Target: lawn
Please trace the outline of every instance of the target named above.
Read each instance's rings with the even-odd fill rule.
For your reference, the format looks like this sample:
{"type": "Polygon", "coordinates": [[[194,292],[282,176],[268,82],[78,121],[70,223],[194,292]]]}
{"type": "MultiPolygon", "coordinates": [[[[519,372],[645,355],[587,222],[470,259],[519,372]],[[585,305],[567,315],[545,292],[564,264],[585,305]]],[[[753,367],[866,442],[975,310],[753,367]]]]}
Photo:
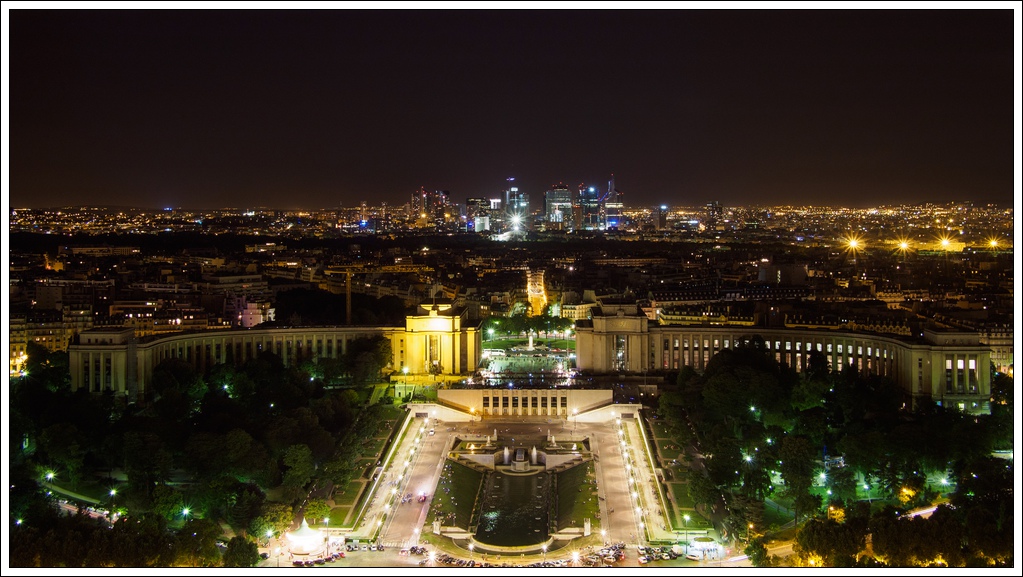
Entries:
{"type": "Polygon", "coordinates": [[[599,511],[599,505],[592,461],[585,464],[573,467],[557,474],[557,525],[559,529],[570,527],[583,527],[584,519],[589,518],[591,522],[596,523],[599,511]]]}
{"type": "Polygon", "coordinates": [[[333,496],[333,500],[337,506],[351,506],[355,504],[364,486],[364,482],[357,480],[352,480],[344,487],[343,491],[336,491],[333,496]]]}
{"type": "Polygon", "coordinates": [[[430,510],[425,526],[430,527],[435,519],[440,519],[442,526],[453,526],[468,528],[473,513],[472,509],[481,486],[483,479],[483,474],[466,466],[451,460],[446,460],[435,494],[431,500],[430,510]]]}
{"type": "Polygon", "coordinates": [[[354,508],[350,506],[337,506],[332,508],[329,514],[329,518],[330,520],[329,525],[335,527],[342,527],[349,526],[353,520],[349,520],[348,518],[354,508]]]}
{"type": "Polygon", "coordinates": [[[792,516],[779,510],[774,506],[768,503],[764,503],[764,513],[763,517],[769,531],[773,531],[787,523],[792,521],[792,516]]]}
{"type": "Polygon", "coordinates": [[[659,420],[650,421],[650,428],[655,439],[672,439],[668,428],[666,424],[659,420]]]}

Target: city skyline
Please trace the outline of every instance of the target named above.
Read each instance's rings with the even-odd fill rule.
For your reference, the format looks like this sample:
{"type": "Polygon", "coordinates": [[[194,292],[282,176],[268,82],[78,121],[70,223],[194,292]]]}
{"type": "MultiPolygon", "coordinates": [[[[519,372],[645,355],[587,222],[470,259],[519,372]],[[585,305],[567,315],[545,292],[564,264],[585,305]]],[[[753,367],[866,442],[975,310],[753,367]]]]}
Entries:
{"type": "Polygon", "coordinates": [[[9,202],[12,209],[83,205],[204,208],[240,206],[307,209],[405,203],[418,188],[449,191],[453,202],[498,195],[513,176],[535,208],[554,183],[604,185],[612,173],[628,207],[670,204],[867,206],[959,201],[1013,205],[1015,156],[1010,137],[1018,144],[1018,127],[1012,122],[1014,10],[165,10],[9,10],[9,202]]]}

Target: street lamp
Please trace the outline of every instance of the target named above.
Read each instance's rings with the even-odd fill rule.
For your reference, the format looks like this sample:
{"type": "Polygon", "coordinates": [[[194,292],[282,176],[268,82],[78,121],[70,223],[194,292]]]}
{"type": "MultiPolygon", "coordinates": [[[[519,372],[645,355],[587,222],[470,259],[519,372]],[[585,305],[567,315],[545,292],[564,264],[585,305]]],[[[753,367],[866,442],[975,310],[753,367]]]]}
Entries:
{"type": "Polygon", "coordinates": [[[685,531],[684,535],[684,540],[687,544],[688,547],[688,523],[691,519],[690,515],[686,514],[683,516],[685,531]]]}
{"type": "Polygon", "coordinates": [[[573,409],[573,415],[574,419],[573,432],[575,432],[577,425],[578,420],[577,417],[578,413],[578,409],[576,408],[577,409],[573,409]]]}
{"type": "Polygon", "coordinates": [[[472,560],[473,556],[474,544],[470,543],[468,546],[468,549],[470,553],[470,560],[472,560]]]}
{"type": "Polygon", "coordinates": [[[546,560],[547,546],[545,543],[542,547],[543,555],[543,561],[545,564],[546,560]]]}
{"type": "Polygon", "coordinates": [[[402,368],[402,371],[404,376],[403,385],[407,386],[407,376],[409,372],[409,368],[407,365],[402,368]]]}

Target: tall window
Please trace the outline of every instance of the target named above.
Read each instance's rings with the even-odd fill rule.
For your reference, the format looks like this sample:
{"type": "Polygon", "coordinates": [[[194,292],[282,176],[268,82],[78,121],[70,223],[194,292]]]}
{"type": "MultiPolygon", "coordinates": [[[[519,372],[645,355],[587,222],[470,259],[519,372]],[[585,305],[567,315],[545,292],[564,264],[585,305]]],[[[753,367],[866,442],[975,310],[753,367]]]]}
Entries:
{"type": "Polygon", "coordinates": [[[612,353],[612,369],[616,371],[624,371],[627,365],[626,350],[626,340],[624,336],[620,335],[614,335],[614,349],[612,353]]]}
{"type": "Polygon", "coordinates": [[[953,393],[953,362],[951,358],[946,358],[945,369],[945,392],[949,394],[953,393]]]}

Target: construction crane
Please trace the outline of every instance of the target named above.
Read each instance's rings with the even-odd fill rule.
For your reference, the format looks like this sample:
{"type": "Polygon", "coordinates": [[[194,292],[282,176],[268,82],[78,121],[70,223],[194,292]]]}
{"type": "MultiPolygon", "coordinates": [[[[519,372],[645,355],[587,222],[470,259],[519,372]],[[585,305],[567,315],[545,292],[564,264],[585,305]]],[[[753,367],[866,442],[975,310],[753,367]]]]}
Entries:
{"type": "Polygon", "coordinates": [[[329,278],[336,275],[345,275],[346,311],[346,324],[352,325],[352,315],[351,304],[352,300],[351,281],[353,274],[368,273],[433,273],[434,269],[428,265],[410,264],[376,265],[367,264],[354,264],[350,265],[333,265],[325,267],[323,271],[324,277],[329,278]]]}

